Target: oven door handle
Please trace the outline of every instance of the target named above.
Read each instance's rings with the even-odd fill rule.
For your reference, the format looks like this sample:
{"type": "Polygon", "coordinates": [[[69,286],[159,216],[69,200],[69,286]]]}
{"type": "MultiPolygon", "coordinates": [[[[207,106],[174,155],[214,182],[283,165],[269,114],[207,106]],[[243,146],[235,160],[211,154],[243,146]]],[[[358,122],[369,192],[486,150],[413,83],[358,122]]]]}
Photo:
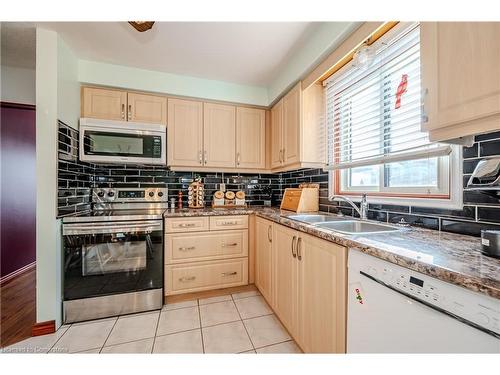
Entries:
{"type": "Polygon", "coordinates": [[[387,288],[407,298],[426,306],[431,309],[448,316],[460,322],[494,337],[500,340],[500,335],[493,331],[483,327],[471,321],[439,307],[434,305],[403,291],[401,291],[395,288],[381,280],[374,277],[362,271],[358,271],[361,275],[377,283],[382,286],[387,288]]]}
{"type": "Polygon", "coordinates": [[[143,222],[128,222],[116,224],[106,223],[95,223],[91,224],[87,223],[83,224],[73,224],[63,225],[63,235],[71,235],[94,234],[126,233],[135,232],[147,232],[151,231],[162,230],[162,221],[145,221],[143,222]]]}

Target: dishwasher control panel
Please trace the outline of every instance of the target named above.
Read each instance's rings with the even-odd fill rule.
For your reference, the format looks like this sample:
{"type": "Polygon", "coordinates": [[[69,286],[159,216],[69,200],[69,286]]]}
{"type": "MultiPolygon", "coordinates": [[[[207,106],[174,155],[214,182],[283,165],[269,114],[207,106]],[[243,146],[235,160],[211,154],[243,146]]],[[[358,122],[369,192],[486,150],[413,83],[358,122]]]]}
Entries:
{"type": "Polygon", "coordinates": [[[431,305],[446,312],[467,320],[484,328],[500,334],[500,300],[457,286],[399,266],[362,253],[351,251],[349,255],[366,257],[359,272],[365,274],[374,281],[381,283],[412,298],[418,302],[431,305]]]}

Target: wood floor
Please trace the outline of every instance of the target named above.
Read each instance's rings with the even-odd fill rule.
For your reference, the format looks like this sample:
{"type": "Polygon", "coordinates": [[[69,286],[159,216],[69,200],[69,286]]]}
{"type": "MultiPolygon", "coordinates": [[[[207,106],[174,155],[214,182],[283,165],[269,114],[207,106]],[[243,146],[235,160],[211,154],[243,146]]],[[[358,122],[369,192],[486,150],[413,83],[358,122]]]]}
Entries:
{"type": "Polygon", "coordinates": [[[1,317],[0,343],[0,347],[4,347],[25,339],[31,337],[32,327],[36,320],[36,268],[33,267],[22,274],[4,283],[1,287],[0,293],[1,297],[0,309],[1,317]]]}

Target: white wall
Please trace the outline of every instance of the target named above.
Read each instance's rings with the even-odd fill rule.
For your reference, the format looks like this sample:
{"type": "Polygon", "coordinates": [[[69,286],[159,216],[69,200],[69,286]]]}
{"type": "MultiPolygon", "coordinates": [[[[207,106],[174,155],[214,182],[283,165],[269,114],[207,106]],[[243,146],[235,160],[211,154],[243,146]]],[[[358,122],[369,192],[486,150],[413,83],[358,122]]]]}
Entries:
{"type": "Polygon", "coordinates": [[[62,262],[61,239],[61,221],[56,219],[57,211],[57,157],[58,119],[76,128],[78,124],[80,105],[80,93],[77,78],[78,61],[72,52],[54,31],[37,28],[36,55],[36,116],[37,126],[36,143],[37,197],[36,227],[37,233],[36,255],[37,265],[37,322],[55,320],[58,327],[61,323],[62,319],[62,262]]]}
{"type": "Polygon", "coordinates": [[[127,89],[148,91],[182,96],[186,96],[225,101],[266,106],[268,102],[267,88],[263,87],[242,85],[221,81],[205,79],[123,66],[84,60],[79,60],[78,75],[79,81],[83,83],[112,86],[127,89]]]}
{"type": "Polygon", "coordinates": [[[76,129],[78,128],[78,123],[80,115],[80,84],[78,81],[78,60],[74,54],[59,36],[58,38],[58,54],[57,58],[58,78],[58,110],[58,118],[68,125],[76,129]]]}
{"type": "Polygon", "coordinates": [[[36,170],[37,180],[36,233],[37,288],[36,305],[37,322],[55,320],[58,327],[61,323],[61,260],[60,237],[56,217],[57,161],[57,115],[58,93],[57,67],[58,49],[58,38],[55,32],[37,28],[36,57],[36,121],[37,125],[36,140],[36,170]]]}
{"type": "Polygon", "coordinates": [[[0,67],[1,77],[0,100],[8,102],[27,104],[35,104],[35,70],[3,65],[0,67]]]}

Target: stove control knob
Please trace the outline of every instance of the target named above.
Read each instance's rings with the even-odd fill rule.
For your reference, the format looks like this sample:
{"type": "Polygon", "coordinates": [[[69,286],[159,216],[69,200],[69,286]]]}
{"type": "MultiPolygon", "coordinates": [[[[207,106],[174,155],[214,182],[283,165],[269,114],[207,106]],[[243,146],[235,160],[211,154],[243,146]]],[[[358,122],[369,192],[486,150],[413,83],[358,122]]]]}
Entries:
{"type": "Polygon", "coordinates": [[[161,197],[165,194],[163,192],[159,191],[158,194],[159,197],[161,197]]]}
{"type": "Polygon", "coordinates": [[[104,192],[103,191],[99,191],[97,194],[97,196],[102,198],[103,196],[104,198],[104,192]]]}
{"type": "Polygon", "coordinates": [[[109,197],[114,197],[115,193],[113,191],[109,191],[108,194],[109,197]]]}
{"type": "Polygon", "coordinates": [[[153,197],[154,196],[154,192],[152,191],[151,192],[150,191],[148,195],[150,196],[148,197],[153,197]]]}

